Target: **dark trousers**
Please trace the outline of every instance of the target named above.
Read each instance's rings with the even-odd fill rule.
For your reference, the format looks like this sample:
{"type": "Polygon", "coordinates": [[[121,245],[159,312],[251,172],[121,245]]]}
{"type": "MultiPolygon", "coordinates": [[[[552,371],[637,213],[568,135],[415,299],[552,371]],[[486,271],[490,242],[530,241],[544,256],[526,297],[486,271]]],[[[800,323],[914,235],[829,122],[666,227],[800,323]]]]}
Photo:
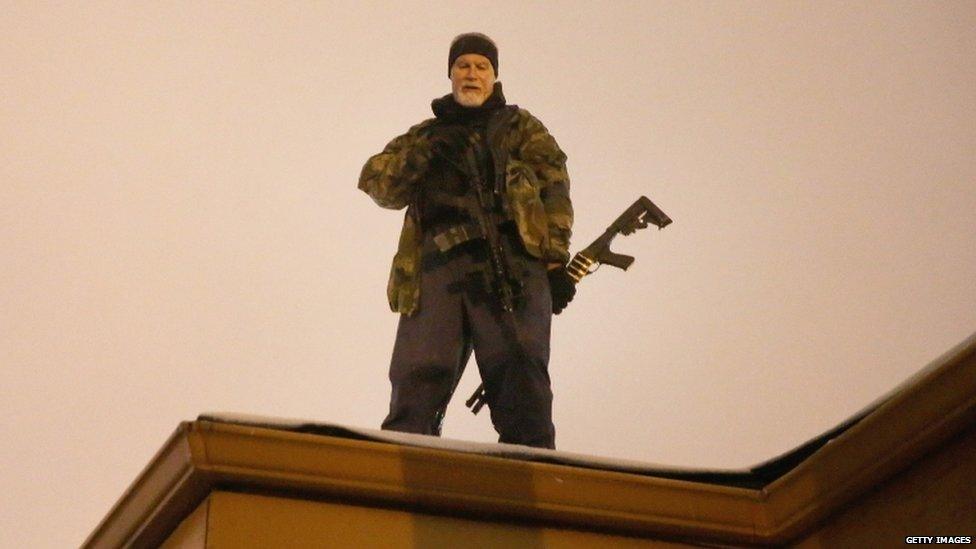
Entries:
{"type": "Polygon", "coordinates": [[[430,243],[425,243],[419,309],[412,317],[401,314],[390,369],[392,394],[389,414],[381,425],[383,429],[439,436],[444,413],[472,351],[484,384],[492,422],[501,442],[554,449],[554,427],[552,421],[552,395],[548,370],[551,312],[551,298],[545,264],[521,251],[521,244],[513,238],[511,242],[517,260],[509,262],[522,281],[521,299],[512,319],[505,319],[496,297],[487,291],[483,273],[488,258],[484,240],[469,241],[447,252],[440,252],[430,243]]]}

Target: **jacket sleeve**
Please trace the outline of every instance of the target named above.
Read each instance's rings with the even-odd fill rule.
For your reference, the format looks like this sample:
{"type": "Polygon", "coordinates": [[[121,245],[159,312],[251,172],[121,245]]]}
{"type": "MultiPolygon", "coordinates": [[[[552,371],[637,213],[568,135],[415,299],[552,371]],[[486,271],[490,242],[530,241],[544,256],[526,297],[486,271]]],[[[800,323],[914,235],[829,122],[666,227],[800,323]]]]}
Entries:
{"type": "Polygon", "coordinates": [[[519,157],[532,168],[540,185],[540,198],[546,212],[549,236],[549,247],[545,259],[549,261],[557,261],[565,263],[569,261],[569,243],[572,232],[573,218],[573,209],[569,194],[570,183],[566,166],[567,157],[542,123],[536,118],[523,109],[521,113],[522,138],[518,148],[519,157]]]}
{"type": "Polygon", "coordinates": [[[402,209],[412,201],[418,182],[426,171],[432,154],[428,139],[421,134],[421,130],[430,124],[428,120],[413,127],[406,133],[395,138],[379,153],[369,158],[361,170],[358,188],[366,193],[381,207],[393,209],[402,209]]]}

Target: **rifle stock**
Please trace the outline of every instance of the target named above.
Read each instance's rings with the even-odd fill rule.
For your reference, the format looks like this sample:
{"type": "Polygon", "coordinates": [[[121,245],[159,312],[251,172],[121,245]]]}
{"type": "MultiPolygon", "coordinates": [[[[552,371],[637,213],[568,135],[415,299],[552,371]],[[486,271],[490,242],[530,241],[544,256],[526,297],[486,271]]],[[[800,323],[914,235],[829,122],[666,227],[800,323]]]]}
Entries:
{"type": "Polygon", "coordinates": [[[646,196],[641,196],[610,225],[603,234],[592,243],[574,256],[567,268],[571,276],[577,283],[585,276],[594,271],[590,268],[597,264],[608,264],[626,271],[634,261],[633,257],[615,253],[609,247],[613,239],[619,234],[629,235],[652,224],[662,229],[673,221],[646,196]]]}

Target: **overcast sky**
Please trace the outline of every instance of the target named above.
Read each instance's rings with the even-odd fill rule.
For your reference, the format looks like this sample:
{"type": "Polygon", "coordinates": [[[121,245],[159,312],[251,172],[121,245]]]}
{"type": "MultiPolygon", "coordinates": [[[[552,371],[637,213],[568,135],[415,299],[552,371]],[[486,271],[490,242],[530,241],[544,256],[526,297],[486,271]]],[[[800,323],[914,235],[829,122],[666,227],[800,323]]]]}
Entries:
{"type": "MultiPolygon", "coordinates": [[[[207,411],[239,412],[377,428],[390,397],[386,376],[397,317],[386,308],[385,284],[403,213],[381,209],[355,187],[362,163],[393,137],[430,115],[429,100],[448,92],[447,49],[453,35],[478,29],[496,39],[506,97],[541,118],[567,154],[577,221],[572,250],[581,249],[642,193],[675,219],[670,227],[617,239],[613,247],[638,259],[626,274],[607,267],[581,282],[575,302],[554,321],[552,364],[557,445],[561,450],[675,466],[741,468],[770,459],[840,423],[976,330],[976,2],[498,2],[488,4],[411,2],[80,2],[61,5],[3,0],[0,34],[0,397],[2,415],[0,541],[2,547],[62,547],[80,544],[179,423],[207,411]]],[[[485,442],[496,440],[486,413],[471,417],[462,404],[479,380],[471,363],[444,425],[446,437],[485,442]]]]}

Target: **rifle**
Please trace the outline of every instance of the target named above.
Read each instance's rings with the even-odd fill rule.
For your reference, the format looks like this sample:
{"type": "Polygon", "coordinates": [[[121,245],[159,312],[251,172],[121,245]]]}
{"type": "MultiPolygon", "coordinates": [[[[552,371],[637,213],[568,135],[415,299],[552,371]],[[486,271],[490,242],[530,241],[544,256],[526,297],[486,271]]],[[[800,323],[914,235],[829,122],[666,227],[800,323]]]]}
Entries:
{"type": "MultiPolygon", "coordinates": [[[[567,270],[576,284],[583,278],[597,269],[590,269],[594,265],[608,264],[626,271],[634,261],[635,257],[615,253],[610,250],[610,244],[618,234],[629,235],[652,224],[662,229],[673,221],[646,196],[641,196],[610,225],[601,236],[575,255],[567,266],[567,270]]],[[[483,382],[465,404],[472,412],[476,415],[486,403],[483,382]]]]}
{"type": "MultiPolygon", "coordinates": [[[[514,312],[517,300],[521,294],[521,281],[511,275],[511,269],[507,259],[506,244],[498,230],[498,222],[495,209],[497,191],[494,185],[490,187],[482,179],[477,166],[473,148],[468,146],[464,156],[477,200],[476,207],[470,209],[479,226],[487,244],[490,271],[483,271],[485,286],[488,292],[498,297],[503,313],[507,316],[514,312]]],[[[517,330],[513,324],[512,328],[517,334],[517,330]]]]}
{"type": "Polygon", "coordinates": [[[628,235],[633,233],[637,230],[645,228],[651,223],[662,229],[673,221],[646,196],[641,196],[609,226],[605,232],[586,248],[576,254],[566,267],[576,284],[585,276],[595,271],[589,268],[595,264],[608,264],[626,271],[634,261],[634,257],[612,252],[609,247],[612,240],[619,234],[628,235]]]}
{"type": "Polygon", "coordinates": [[[475,133],[464,130],[459,130],[445,139],[452,151],[460,156],[461,163],[456,162],[451,154],[439,148],[434,149],[433,156],[437,156],[468,179],[475,191],[476,201],[467,205],[468,213],[476,221],[481,234],[487,243],[489,269],[482,271],[486,291],[496,296],[504,312],[509,313],[515,310],[521,291],[521,282],[518,278],[511,276],[506,245],[498,230],[499,220],[495,214],[499,191],[494,185],[488,185],[481,176],[475,151],[481,145],[475,133]]]}

